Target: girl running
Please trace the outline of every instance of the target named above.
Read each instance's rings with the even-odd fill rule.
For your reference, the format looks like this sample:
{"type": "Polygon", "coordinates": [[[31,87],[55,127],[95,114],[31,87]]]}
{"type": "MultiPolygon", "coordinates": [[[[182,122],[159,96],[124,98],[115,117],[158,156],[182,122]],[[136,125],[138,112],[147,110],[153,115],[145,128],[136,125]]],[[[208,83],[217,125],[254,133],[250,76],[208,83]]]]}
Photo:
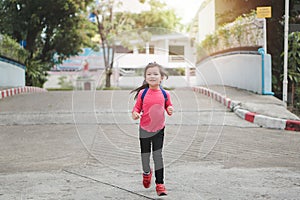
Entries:
{"type": "Polygon", "coordinates": [[[139,136],[140,142],[143,176],[143,184],[145,188],[149,188],[151,184],[152,170],[150,167],[150,160],[151,148],[152,146],[152,151],[154,163],[155,175],[156,191],[159,196],[168,195],[164,183],[164,167],[162,153],[164,137],[165,121],[165,110],[170,117],[173,113],[173,108],[169,92],[163,89],[160,84],[163,79],[168,77],[162,66],[154,62],[147,65],[144,71],[144,77],[145,79],[143,85],[130,92],[136,92],[135,99],[137,99],[134,107],[132,111],[132,118],[135,120],[140,119],[139,136]]]}

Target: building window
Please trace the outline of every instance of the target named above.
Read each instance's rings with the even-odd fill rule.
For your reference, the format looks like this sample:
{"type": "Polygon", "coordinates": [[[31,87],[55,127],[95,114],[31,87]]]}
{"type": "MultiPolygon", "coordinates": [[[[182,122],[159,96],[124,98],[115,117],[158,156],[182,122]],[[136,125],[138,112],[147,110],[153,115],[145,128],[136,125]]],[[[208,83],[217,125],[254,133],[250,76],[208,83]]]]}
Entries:
{"type": "Polygon", "coordinates": [[[170,45],[169,48],[169,62],[180,62],[184,61],[184,46],[180,46],[170,45]]]}
{"type": "Polygon", "coordinates": [[[131,50],[121,45],[117,45],[115,51],[117,53],[133,53],[133,50],[131,50]]]}
{"type": "Polygon", "coordinates": [[[154,54],[154,45],[150,45],[149,48],[149,54],[154,54]]]}
{"type": "Polygon", "coordinates": [[[182,55],[183,57],[184,53],[184,46],[180,46],[170,45],[169,48],[169,55],[182,55]]]}

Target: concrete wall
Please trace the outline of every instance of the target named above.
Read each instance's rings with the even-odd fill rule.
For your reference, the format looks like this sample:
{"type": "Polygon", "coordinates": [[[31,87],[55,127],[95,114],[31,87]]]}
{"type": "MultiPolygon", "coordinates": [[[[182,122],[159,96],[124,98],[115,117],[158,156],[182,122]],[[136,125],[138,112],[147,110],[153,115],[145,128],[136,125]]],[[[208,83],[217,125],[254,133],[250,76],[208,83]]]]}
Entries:
{"type": "MultiPolygon", "coordinates": [[[[197,85],[201,85],[205,86],[212,85],[223,85],[235,87],[251,91],[262,94],[263,91],[262,86],[262,55],[252,54],[233,53],[226,55],[212,57],[201,62],[197,64],[196,77],[197,75],[197,85]]],[[[265,63],[264,78],[264,92],[271,92],[272,79],[271,66],[271,56],[267,54],[264,58],[265,63]]]]}
{"type": "Polygon", "coordinates": [[[17,87],[21,87],[25,86],[25,66],[23,66],[17,63],[15,63],[11,61],[0,57],[0,87],[4,88],[17,87]]]}

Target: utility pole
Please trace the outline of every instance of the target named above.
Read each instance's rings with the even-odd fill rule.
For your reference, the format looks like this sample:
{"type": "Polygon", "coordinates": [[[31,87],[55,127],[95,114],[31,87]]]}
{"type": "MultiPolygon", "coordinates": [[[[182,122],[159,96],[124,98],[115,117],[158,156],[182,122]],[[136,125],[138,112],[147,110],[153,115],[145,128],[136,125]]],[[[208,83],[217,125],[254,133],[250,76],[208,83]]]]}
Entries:
{"type": "Polygon", "coordinates": [[[266,18],[263,18],[263,34],[264,42],[264,46],[263,46],[265,54],[267,54],[267,22],[266,18]]]}
{"type": "Polygon", "coordinates": [[[286,107],[287,105],[287,95],[288,81],[287,77],[288,71],[288,36],[289,16],[289,0],[285,0],[285,19],[284,36],[284,71],[283,88],[283,101],[285,104],[286,107]]]}

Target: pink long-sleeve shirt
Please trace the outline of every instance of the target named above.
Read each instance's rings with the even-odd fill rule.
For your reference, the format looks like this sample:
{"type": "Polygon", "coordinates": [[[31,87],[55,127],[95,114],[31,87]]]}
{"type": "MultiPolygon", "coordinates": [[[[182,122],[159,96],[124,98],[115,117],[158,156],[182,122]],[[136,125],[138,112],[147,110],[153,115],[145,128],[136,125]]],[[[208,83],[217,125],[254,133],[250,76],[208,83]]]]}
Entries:
{"type": "Polygon", "coordinates": [[[172,106],[170,95],[168,91],[166,91],[167,97],[168,100],[165,103],[165,99],[163,94],[160,88],[156,89],[151,89],[149,88],[143,100],[143,102],[141,98],[144,89],[139,92],[133,111],[137,111],[135,112],[139,113],[143,112],[140,120],[140,127],[148,132],[156,132],[164,128],[165,124],[165,111],[167,107],[172,106]]]}

